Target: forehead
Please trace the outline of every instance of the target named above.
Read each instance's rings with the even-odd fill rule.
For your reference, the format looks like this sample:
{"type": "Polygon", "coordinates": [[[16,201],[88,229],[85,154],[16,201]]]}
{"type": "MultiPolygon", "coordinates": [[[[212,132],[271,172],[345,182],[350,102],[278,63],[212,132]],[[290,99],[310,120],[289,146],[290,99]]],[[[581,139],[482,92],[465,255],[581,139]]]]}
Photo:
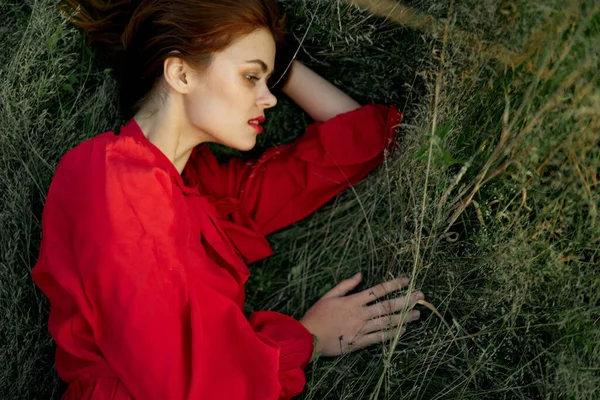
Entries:
{"type": "Polygon", "coordinates": [[[276,47],[273,37],[267,29],[261,28],[251,33],[241,37],[236,40],[229,46],[215,56],[220,56],[238,64],[243,64],[248,60],[259,59],[263,60],[272,71],[273,67],[276,47]]]}

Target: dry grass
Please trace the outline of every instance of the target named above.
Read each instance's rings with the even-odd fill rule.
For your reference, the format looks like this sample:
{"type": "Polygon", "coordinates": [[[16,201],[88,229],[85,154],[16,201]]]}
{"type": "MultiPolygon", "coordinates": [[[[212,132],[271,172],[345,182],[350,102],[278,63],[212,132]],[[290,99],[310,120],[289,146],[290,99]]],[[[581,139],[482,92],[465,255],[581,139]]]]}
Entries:
{"type": "MultiPolygon", "coordinates": [[[[362,269],[366,287],[390,276],[412,275],[411,290],[422,289],[439,314],[422,307],[422,321],[405,326],[407,332],[389,343],[336,359],[318,359],[309,369],[304,399],[532,399],[597,399],[600,385],[599,230],[600,124],[599,54],[600,16],[595,1],[410,0],[402,3],[380,2],[377,18],[358,6],[376,3],[356,0],[354,4],[339,0],[284,1],[294,34],[303,41],[298,57],[362,102],[398,103],[407,116],[400,130],[401,146],[371,178],[346,192],[309,219],[271,237],[276,256],[253,267],[247,300],[254,309],[272,308],[298,317],[336,282],[362,269]]],[[[28,277],[39,246],[41,208],[55,166],[62,153],[82,140],[118,124],[114,87],[109,72],[99,69],[79,34],[61,20],[52,1],[0,1],[0,14],[7,23],[0,30],[5,51],[0,53],[0,197],[0,312],[0,399],[57,399],[61,389],[52,368],[53,347],[46,331],[47,305],[28,277]]],[[[272,113],[261,147],[295,138],[309,120],[294,105],[284,99],[272,113]]]]}

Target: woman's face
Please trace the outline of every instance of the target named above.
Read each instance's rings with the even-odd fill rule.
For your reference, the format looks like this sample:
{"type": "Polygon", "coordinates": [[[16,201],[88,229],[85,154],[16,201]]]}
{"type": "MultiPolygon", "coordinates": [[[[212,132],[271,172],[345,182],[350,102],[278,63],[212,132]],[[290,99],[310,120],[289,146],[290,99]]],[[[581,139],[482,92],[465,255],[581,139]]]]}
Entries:
{"type": "Polygon", "coordinates": [[[267,81],[273,70],[275,55],[275,44],[271,33],[265,29],[260,29],[237,40],[224,50],[214,55],[210,66],[195,77],[193,87],[184,100],[185,112],[191,124],[202,138],[242,151],[249,150],[255,146],[256,136],[263,129],[250,123],[252,119],[264,117],[264,110],[276,106],[277,100],[267,87],[267,81]]]}

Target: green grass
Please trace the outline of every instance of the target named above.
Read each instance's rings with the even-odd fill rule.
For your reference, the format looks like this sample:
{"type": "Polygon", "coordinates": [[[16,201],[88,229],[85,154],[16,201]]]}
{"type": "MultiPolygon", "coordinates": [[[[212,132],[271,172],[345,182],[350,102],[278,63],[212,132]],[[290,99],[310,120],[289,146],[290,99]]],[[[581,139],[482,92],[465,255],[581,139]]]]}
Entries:
{"type": "MultiPolygon", "coordinates": [[[[254,266],[247,290],[249,304],[255,309],[274,309],[298,317],[333,284],[361,269],[366,277],[362,289],[391,275],[408,275],[443,316],[444,321],[422,307],[422,321],[411,324],[398,342],[377,346],[336,359],[320,359],[309,367],[305,399],[596,399],[600,394],[600,253],[599,189],[600,169],[600,11],[592,1],[416,0],[401,3],[434,17],[442,29],[417,28],[374,17],[343,1],[285,1],[291,29],[300,40],[307,33],[298,58],[362,102],[397,103],[407,116],[400,130],[400,148],[369,179],[347,191],[309,219],[270,237],[276,255],[254,266]],[[475,48],[470,34],[527,57],[510,66],[498,60],[498,47],[488,52],[475,48]]],[[[53,368],[53,347],[46,328],[48,305],[28,276],[38,253],[41,212],[45,194],[60,155],[80,141],[118,125],[116,94],[110,73],[97,65],[81,34],[63,22],[50,1],[0,0],[2,51],[0,55],[0,329],[0,399],[57,399],[62,389],[53,368]]],[[[258,148],[293,140],[310,120],[290,102],[282,99],[272,114],[258,148]]]]}

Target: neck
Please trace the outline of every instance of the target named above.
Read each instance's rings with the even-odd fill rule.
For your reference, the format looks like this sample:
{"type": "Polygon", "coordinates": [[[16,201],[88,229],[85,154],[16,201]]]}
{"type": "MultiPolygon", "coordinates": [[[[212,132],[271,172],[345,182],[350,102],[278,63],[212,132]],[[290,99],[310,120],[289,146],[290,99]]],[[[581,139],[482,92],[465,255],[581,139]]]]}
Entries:
{"type": "Polygon", "coordinates": [[[141,129],[145,137],[163,153],[173,164],[179,173],[181,174],[190,157],[193,148],[202,142],[194,132],[194,128],[190,125],[188,120],[184,116],[185,114],[167,105],[164,107],[160,107],[154,111],[150,111],[142,109],[133,117],[141,129]]]}

